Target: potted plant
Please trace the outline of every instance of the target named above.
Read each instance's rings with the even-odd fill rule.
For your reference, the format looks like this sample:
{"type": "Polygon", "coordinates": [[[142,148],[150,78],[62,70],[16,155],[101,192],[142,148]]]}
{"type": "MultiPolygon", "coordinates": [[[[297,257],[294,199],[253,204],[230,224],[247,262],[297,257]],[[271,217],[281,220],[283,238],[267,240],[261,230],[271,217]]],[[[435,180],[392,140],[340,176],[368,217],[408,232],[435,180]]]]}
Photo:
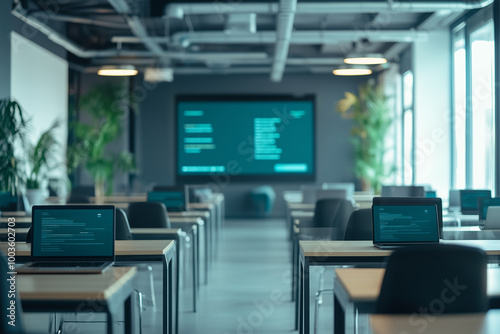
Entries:
{"type": "Polygon", "coordinates": [[[128,97],[124,88],[120,85],[104,84],[96,86],[80,100],[79,108],[88,112],[91,117],[90,124],[79,122],[71,122],[70,127],[74,132],[75,142],[68,147],[67,156],[68,172],[72,173],[78,166],[83,165],[94,179],[95,185],[95,197],[100,197],[113,192],[113,180],[115,171],[129,172],[135,170],[135,163],[133,155],[127,151],[123,151],[118,154],[110,154],[107,150],[108,145],[120,136],[122,129],[121,122],[125,114],[122,107],[130,105],[135,108],[134,102],[128,97]]]}
{"type": "Polygon", "coordinates": [[[366,191],[371,189],[376,193],[380,192],[383,180],[394,170],[394,167],[388,166],[384,159],[384,155],[386,151],[385,144],[385,136],[392,122],[392,116],[388,104],[388,98],[385,94],[382,87],[376,84],[374,80],[369,80],[367,83],[359,87],[359,92],[358,96],[349,92],[345,92],[345,98],[341,100],[337,103],[337,111],[341,113],[343,118],[351,119],[354,124],[351,130],[352,142],[354,147],[355,159],[354,173],[361,181],[363,190],[366,191]]]}
{"type": "Polygon", "coordinates": [[[28,198],[30,204],[38,204],[42,203],[46,196],[46,189],[41,187],[46,178],[49,171],[57,166],[57,162],[56,155],[59,144],[55,136],[54,131],[61,124],[57,119],[49,129],[42,133],[36,144],[27,145],[27,162],[28,168],[26,176],[26,195],[28,198]]]}
{"type": "Polygon", "coordinates": [[[17,200],[16,196],[18,192],[19,181],[22,177],[22,157],[18,151],[20,147],[24,147],[27,122],[20,104],[15,101],[7,99],[1,99],[0,104],[0,194],[3,204],[10,210],[12,205],[16,206],[17,200]]]}

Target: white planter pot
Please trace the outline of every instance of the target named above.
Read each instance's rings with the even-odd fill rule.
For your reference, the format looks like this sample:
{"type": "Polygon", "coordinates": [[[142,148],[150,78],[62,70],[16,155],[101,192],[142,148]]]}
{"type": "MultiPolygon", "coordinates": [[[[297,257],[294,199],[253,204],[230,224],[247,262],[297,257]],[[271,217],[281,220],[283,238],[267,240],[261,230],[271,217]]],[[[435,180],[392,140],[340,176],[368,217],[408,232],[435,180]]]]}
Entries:
{"type": "Polygon", "coordinates": [[[44,189],[37,188],[39,189],[27,189],[26,192],[26,196],[28,200],[30,205],[43,204],[47,196],[47,191],[44,189]]]}

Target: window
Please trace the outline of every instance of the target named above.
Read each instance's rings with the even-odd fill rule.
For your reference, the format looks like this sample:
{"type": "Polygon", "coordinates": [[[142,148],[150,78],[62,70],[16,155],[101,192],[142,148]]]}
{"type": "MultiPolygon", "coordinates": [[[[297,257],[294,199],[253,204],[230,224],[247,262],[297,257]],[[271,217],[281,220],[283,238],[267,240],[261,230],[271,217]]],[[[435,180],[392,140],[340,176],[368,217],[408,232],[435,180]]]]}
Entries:
{"type": "Polygon", "coordinates": [[[402,129],[403,133],[402,137],[403,139],[403,184],[410,185],[414,183],[414,144],[414,125],[413,118],[414,120],[413,105],[413,72],[410,70],[404,73],[402,77],[403,85],[403,125],[402,129]]]}
{"type": "Polygon", "coordinates": [[[478,13],[457,26],[452,30],[453,42],[453,62],[454,72],[453,89],[454,99],[453,118],[452,127],[453,135],[452,156],[453,160],[452,169],[452,183],[455,189],[470,188],[479,188],[494,189],[495,179],[495,146],[494,83],[494,27],[490,8],[478,13]]]}

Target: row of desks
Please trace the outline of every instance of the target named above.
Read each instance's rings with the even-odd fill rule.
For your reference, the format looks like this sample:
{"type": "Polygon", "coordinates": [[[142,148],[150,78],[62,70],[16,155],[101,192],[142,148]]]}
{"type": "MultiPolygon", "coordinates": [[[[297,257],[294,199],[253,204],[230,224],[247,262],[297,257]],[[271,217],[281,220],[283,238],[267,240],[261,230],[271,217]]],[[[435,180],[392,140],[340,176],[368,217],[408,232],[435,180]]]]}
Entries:
{"type": "MultiPolygon", "coordinates": [[[[126,320],[132,322],[131,316],[132,302],[131,296],[133,291],[130,281],[135,274],[135,268],[131,271],[127,271],[128,268],[118,268],[112,267],[101,275],[16,275],[17,286],[24,311],[33,312],[68,312],[68,310],[94,312],[95,308],[81,308],[88,303],[96,302],[103,306],[108,317],[108,333],[113,333],[112,320],[119,306],[125,304],[126,320]]],[[[175,240],[156,240],[145,243],[139,240],[115,241],[116,262],[161,262],[162,268],[163,306],[162,304],[163,333],[178,333],[178,314],[177,310],[178,302],[176,275],[177,269],[175,240]]],[[[16,262],[21,263],[29,261],[31,254],[31,245],[24,242],[16,242],[16,262]]],[[[8,244],[0,241],[0,251],[8,254],[8,244]]],[[[129,332],[134,328],[132,323],[127,323],[126,327],[129,332]]]]}
{"type": "MultiPolygon", "coordinates": [[[[164,333],[178,333],[179,305],[179,287],[181,271],[179,267],[184,261],[180,261],[181,255],[184,251],[182,233],[187,233],[192,242],[191,263],[193,298],[193,310],[196,311],[198,293],[200,285],[200,274],[203,274],[204,283],[208,284],[208,272],[212,261],[215,257],[217,241],[220,237],[223,224],[224,212],[224,199],[222,195],[214,197],[214,203],[197,203],[189,205],[190,211],[168,213],[172,229],[162,229],[138,228],[132,229],[134,241],[116,241],[115,248],[117,262],[125,261],[144,262],[159,260],[158,253],[154,253],[151,248],[140,249],[139,244],[149,245],[170,243],[174,251],[168,251],[168,261],[163,261],[163,329],[164,333]],[[124,243],[128,243],[129,253],[124,253],[125,249],[119,246],[124,243]],[[175,270],[165,270],[167,263],[169,267],[175,267],[175,270]],[[151,240],[143,243],[139,240],[151,240]],[[204,270],[200,270],[201,264],[204,270]],[[176,261],[171,261],[172,257],[176,261]]],[[[17,240],[24,240],[32,219],[23,212],[3,212],[0,221],[0,227],[7,227],[7,223],[14,218],[16,223],[17,240]]],[[[105,204],[113,204],[117,207],[128,207],[128,202],[145,201],[144,195],[136,197],[110,197],[105,200],[105,204]]],[[[29,245],[17,242],[18,251],[16,257],[21,263],[29,260],[29,245]]],[[[0,229],[0,238],[7,238],[7,229],[0,229]]],[[[24,303],[27,297],[25,293],[22,297],[24,303]]],[[[0,243],[1,247],[5,247],[5,243],[0,243]]],[[[108,322],[108,331],[112,329],[108,322]]],[[[39,275],[33,278],[38,280],[39,275]]],[[[107,314],[109,320],[111,315],[107,314]]]]}

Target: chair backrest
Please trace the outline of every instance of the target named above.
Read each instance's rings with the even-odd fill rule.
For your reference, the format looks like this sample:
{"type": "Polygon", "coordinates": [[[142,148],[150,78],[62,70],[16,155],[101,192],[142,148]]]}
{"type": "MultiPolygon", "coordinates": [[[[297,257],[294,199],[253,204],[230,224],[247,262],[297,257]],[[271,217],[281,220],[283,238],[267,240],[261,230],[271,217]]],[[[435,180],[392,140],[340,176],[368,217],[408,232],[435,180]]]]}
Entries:
{"type": "Polygon", "coordinates": [[[487,283],[487,256],[481,249],[456,245],[437,244],[431,245],[409,247],[396,250],[389,258],[379,297],[376,306],[376,313],[399,314],[427,313],[431,314],[452,313],[463,313],[486,312],[488,308],[488,298],[486,293],[487,283]]]}
{"type": "Polygon", "coordinates": [[[95,195],[95,187],[92,185],[88,186],[76,186],[71,189],[71,194],[85,195],[86,196],[91,197],[95,195]]]}
{"type": "Polygon", "coordinates": [[[90,198],[88,195],[76,193],[71,193],[71,194],[67,201],[67,204],[90,204],[90,198]]]}
{"type": "Polygon", "coordinates": [[[344,199],[333,198],[329,199],[322,199],[316,202],[314,216],[310,227],[321,228],[336,228],[336,236],[331,236],[335,239],[342,240],[345,233],[347,222],[354,209],[351,202],[344,199]]]}
{"type": "Polygon", "coordinates": [[[423,197],[373,197],[373,205],[436,205],[437,209],[438,227],[439,234],[439,238],[443,239],[443,218],[442,199],[437,197],[433,198],[423,197]]]}
{"type": "Polygon", "coordinates": [[[346,199],[348,198],[346,189],[320,189],[316,191],[316,201],[323,199],[333,198],[337,198],[346,199]]]}
{"type": "Polygon", "coordinates": [[[2,319],[0,322],[0,333],[12,334],[15,333],[23,333],[22,317],[22,309],[20,300],[17,293],[13,295],[9,293],[11,282],[9,281],[10,277],[7,273],[13,271],[8,268],[8,262],[6,256],[0,251],[0,291],[0,309],[0,315],[2,319]],[[10,318],[11,312],[9,308],[11,308],[11,301],[15,301],[13,318],[10,318]],[[9,324],[13,319],[14,321],[15,326],[9,324]]]}
{"type": "Polygon", "coordinates": [[[116,211],[116,231],[115,240],[132,240],[132,234],[126,213],[123,209],[117,208],[116,211]]]}
{"type": "Polygon", "coordinates": [[[381,192],[381,196],[386,197],[425,197],[425,188],[422,186],[389,186],[383,185],[381,192]]]}
{"type": "Polygon", "coordinates": [[[455,208],[459,209],[460,207],[460,190],[450,189],[449,192],[449,203],[448,207],[451,208],[455,208]]]}
{"type": "Polygon", "coordinates": [[[344,240],[372,240],[373,238],[372,209],[360,209],[354,211],[349,218],[346,229],[345,233],[344,240]]]}
{"type": "Polygon", "coordinates": [[[163,203],[155,202],[134,202],[129,204],[128,209],[128,216],[130,227],[135,228],[170,228],[171,226],[170,221],[168,217],[166,208],[163,203]]]}

